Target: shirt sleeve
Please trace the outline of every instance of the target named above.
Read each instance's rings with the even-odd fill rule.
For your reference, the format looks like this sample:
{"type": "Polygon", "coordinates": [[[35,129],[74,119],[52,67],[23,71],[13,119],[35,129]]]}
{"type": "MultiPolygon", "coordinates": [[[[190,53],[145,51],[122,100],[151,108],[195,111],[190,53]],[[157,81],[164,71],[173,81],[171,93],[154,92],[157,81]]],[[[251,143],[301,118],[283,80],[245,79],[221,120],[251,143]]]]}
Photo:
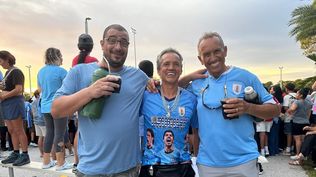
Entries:
{"type": "Polygon", "coordinates": [[[66,95],[70,95],[78,91],[79,89],[78,83],[80,83],[81,82],[76,80],[78,80],[78,76],[77,71],[78,70],[72,69],[68,72],[68,75],[66,71],[66,74],[64,78],[62,86],[58,89],[54,96],[54,100],[55,99],[61,96],[66,95]]]}

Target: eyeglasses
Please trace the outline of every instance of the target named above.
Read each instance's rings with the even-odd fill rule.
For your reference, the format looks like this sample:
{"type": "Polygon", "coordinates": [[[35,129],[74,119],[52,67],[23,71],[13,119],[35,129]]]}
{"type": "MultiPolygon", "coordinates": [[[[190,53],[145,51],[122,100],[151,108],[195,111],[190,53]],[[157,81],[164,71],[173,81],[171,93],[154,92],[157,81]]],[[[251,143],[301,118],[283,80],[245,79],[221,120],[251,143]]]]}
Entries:
{"type": "Polygon", "coordinates": [[[109,43],[107,44],[113,45],[117,44],[119,42],[122,47],[127,47],[129,46],[129,42],[125,39],[119,39],[116,37],[111,36],[107,38],[104,39],[109,43]]]}
{"type": "MultiPolygon", "coordinates": [[[[222,107],[222,106],[221,102],[220,105],[216,107],[212,107],[207,105],[204,100],[205,100],[204,96],[205,92],[209,87],[209,84],[207,84],[207,86],[203,89],[201,95],[202,93],[202,103],[204,107],[212,110],[218,109],[222,107]]],[[[227,96],[227,89],[226,84],[225,82],[224,89],[224,98],[228,97],[227,96]]]]}

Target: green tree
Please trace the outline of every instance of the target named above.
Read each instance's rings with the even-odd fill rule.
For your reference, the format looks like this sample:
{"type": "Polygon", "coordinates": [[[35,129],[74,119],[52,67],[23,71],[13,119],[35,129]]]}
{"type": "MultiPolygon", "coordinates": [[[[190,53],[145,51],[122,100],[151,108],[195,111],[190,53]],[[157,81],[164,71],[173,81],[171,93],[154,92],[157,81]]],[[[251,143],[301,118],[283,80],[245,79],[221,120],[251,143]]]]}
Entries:
{"type": "Polygon", "coordinates": [[[295,9],[294,10],[291,15],[292,17],[289,23],[289,26],[293,26],[293,28],[290,32],[290,36],[295,36],[296,40],[300,42],[301,46],[301,47],[304,51],[304,55],[315,62],[316,62],[316,0],[314,0],[312,4],[310,5],[306,5],[299,7],[295,9]]]}
{"type": "Polygon", "coordinates": [[[312,76],[314,77],[310,77],[303,79],[298,79],[294,81],[284,81],[283,84],[285,85],[290,82],[292,82],[295,86],[296,89],[305,88],[303,87],[311,88],[312,84],[316,81],[316,76],[312,76]]]}

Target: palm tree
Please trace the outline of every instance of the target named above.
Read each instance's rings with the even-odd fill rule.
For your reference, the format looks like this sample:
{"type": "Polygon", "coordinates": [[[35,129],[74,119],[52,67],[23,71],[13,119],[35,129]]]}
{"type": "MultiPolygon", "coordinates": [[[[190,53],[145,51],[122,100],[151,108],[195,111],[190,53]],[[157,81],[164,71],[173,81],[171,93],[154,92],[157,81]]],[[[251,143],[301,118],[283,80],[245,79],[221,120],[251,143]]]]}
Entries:
{"type": "Polygon", "coordinates": [[[304,49],[304,54],[310,59],[316,62],[316,56],[315,58],[316,48],[316,0],[314,0],[312,4],[310,5],[306,5],[296,8],[292,13],[292,18],[289,23],[289,26],[293,26],[293,28],[290,32],[290,36],[295,36],[296,40],[300,42],[301,44],[301,48],[304,49]]]}

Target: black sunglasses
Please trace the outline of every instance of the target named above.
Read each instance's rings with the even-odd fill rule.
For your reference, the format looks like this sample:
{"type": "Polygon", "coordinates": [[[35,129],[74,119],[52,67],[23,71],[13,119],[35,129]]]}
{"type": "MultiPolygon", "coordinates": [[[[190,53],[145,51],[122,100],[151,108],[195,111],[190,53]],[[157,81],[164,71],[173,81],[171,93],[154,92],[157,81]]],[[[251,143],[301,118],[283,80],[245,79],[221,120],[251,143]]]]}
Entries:
{"type": "MultiPolygon", "coordinates": [[[[204,107],[212,110],[218,109],[222,107],[222,104],[220,104],[220,105],[216,107],[212,107],[207,105],[204,100],[205,100],[204,95],[205,91],[209,88],[209,84],[207,84],[207,86],[203,89],[201,95],[202,93],[202,103],[204,107]]],[[[227,89],[226,84],[225,82],[224,89],[224,98],[228,97],[227,96],[227,89]]]]}

